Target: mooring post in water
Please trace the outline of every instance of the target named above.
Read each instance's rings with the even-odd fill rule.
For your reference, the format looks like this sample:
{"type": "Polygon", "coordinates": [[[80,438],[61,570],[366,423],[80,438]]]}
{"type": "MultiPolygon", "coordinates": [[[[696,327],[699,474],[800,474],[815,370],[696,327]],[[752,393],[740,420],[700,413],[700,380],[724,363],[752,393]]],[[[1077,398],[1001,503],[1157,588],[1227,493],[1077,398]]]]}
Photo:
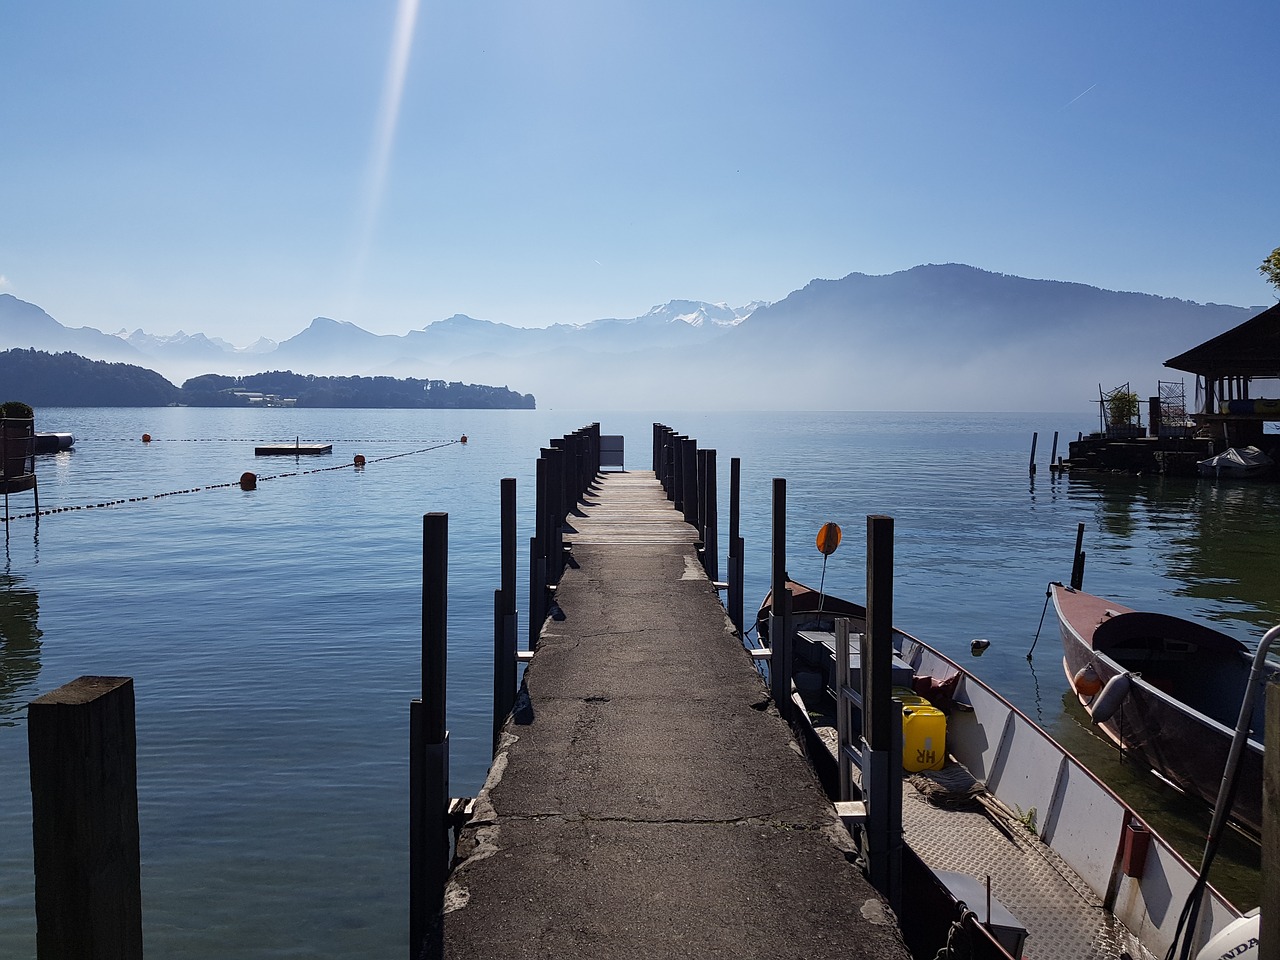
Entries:
{"type": "Polygon", "coordinates": [[[776,707],[783,718],[789,721],[791,716],[792,651],[790,590],[787,585],[786,558],[786,478],[774,478],[772,490],[772,558],[770,636],[771,655],[769,663],[771,694],[776,707]]]}
{"type": "Polygon", "coordinates": [[[718,519],[716,449],[709,449],[706,453],[706,469],[705,492],[703,510],[703,539],[705,546],[704,553],[707,577],[714,582],[719,580],[718,540],[718,519]]]}
{"type": "Polygon", "coordinates": [[[867,624],[862,643],[860,659],[863,687],[864,745],[863,780],[867,803],[868,877],[896,912],[901,907],[902,807],[902,727],[900,706],[892,699],[893,537],[893,518],[869,514],[867,518],[867,624]]]}
{"type": "Polygon", "coordinates": [[[1078,590],[1082,589],[1084,567],[1085,561],[1085,553],[1082,548],[1085,524],[1082,521],[1078,524],[1070,583],[1071,589],[1078,590]]]}
{"type": "Polygon", "coordinates": [[[1057,472],[1059,468],[1057,453],[1059,431],[1054,431],[1051,451],[1050,464],[1050,468],[1051,472],[1057,472]]]}
{"type": "Polygon", "coordinates": [[[729,517],[728,568],[727,574],[728,582],[727,594],[728,614],[741,638],[744,634],[744,579],[743,544],[740,539],[740,486],[741,464],[740,458],[734,456],[730,463],[730,494],[729,517]]]}
{"type": "Polygon", "coordinates": [[[1031,447],[1029,470],[1030,474],[1034,475],[1036,472],[1036,466],[1035,459],[1038,436],[1038,432],[1033,432],[1033,437],[1031,447]]]}
{"type": "Polygon", "coordinates": [[[446,725],[448,513],[429,513],[423,516],[422,697],[411,702],[410,735],[410,958],[437,957],[441,952],[443,895],[450,861],[448,830],[449,783],[448,736],[446,725]]]}
{"type": "Polygon", "coordinates": [[[681,507],[685,521],[697,527],[698,469],[698,445],[696,439],[686,437],[680,442],[683,448],[682,465],[683,472],[682,491],[683,497],[681,507]]]}
{"type": "Polygon", "coordinates": [[[517,671],[517,651],[516,570],[516,479],[504,478],[501,482],[501,588],[495,592],[495,628],[493,749],[496,753],[501,730],[515,702],[517,671]]]}
{"type": "Polygon", "coordinates": [[[38,698],[27,706],[35,881],[36,953],[37,958],[91,957],[103,960],[141,960],[143,954],[136,765],[135,705],[132,678],[84,676],[38,698]]]}
{"type": "Polygon", "coordinates": [[[563,523],[567,513],[567,507],[565,501],[565,457],[564,450],[553,442],[551,447],[544,449],[548,462],[548,494],[549,514],[547,518],[548,541],[547,546],[547,580],[549,584],[558,584],[564,569],[563,523]]]}
{"type": "Polygon", "coordinates": [[[528,598],[529,612],[529,630],[528,649],[536,651],[542,626],[547,615],[547,558],[546,523],[547,509],[546,500],[547,492],[546,459],[540,455],[535,464],[535,485],[534,536],[530,542],[529,588],[528,598]]]}

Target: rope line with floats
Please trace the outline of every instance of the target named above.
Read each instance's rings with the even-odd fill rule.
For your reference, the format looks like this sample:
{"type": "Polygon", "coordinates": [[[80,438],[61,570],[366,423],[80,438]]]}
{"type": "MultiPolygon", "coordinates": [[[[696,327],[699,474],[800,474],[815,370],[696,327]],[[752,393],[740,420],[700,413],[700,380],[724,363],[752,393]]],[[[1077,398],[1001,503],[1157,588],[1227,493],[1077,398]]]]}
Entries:
{"type": "MultiPolygon", "coordinates": [[[[379,463],[433,451],[456,445],[464,445],[468,442],[465,434],[458,439],[438,442],[418,449],[390,454],[370,460],[360,453],[354,456],[352,462],[266,476],[259,476],[252,472],[245,472],[235,481],[201,486],[148,495],[121,498],[101,502],[51,508],[3,517],[3,523],[77,511],[112,507],[207,491],[237,487],[246,491],[256,489],[258,482],[296,477],[348,469],[362,469],[368,464],[379,463]]],[[[143,434],[143,443],[152,442],[149,435],[143,434]]]]}

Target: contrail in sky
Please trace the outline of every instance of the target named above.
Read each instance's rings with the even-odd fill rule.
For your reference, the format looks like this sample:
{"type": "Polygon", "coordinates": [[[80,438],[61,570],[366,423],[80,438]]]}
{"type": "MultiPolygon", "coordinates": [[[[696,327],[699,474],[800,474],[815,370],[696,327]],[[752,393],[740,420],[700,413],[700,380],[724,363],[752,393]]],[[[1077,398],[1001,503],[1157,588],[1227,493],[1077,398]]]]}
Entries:
{"type": "Polygon", "coordinates": [[[396,132],[419,4],[418,0],[399,0],[375,134],[365,180],[346,299],[348,313],[354,305],[363,279],[377,218],[382,204],[396,132]]]}
{"type": "Polygon", "coordinates": [[[1097,85],[1096,81],[1095,83],[1074,98],[1065,105],[1066,107],[1070,106],[1094,89],[1097,85]]]}

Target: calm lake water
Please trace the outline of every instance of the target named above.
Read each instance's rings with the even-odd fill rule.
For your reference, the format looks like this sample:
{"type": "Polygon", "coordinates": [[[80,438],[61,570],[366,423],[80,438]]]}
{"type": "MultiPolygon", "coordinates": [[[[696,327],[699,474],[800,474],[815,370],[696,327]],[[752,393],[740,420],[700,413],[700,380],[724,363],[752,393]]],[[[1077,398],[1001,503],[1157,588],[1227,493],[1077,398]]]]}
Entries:
{"type": "MultiPolygon", "coordinates": [[[[1067,691],[1051,612],[1030,660],[1049,581],[1069,578],[1077,522],[1085,522],[1086,588],[1126,604],[1204,620],[1252,645],[1280,616],[1280,489],[1185,479],[1050,476],[1047,467],[1052,431],[1066,439],[1091,428],[1091,414],[746,414],[507,411],[224,410],[174,409],[41,409],[38,428],[76,434],[75,449],[39,459],[41,508],[96,506],[8,523],[0,598],[0,957],[35,954],[26,702],[83,674],[125,675],[136,683],[145,947],[150,958],[364,957],[396,955],[407,943],[407,753],[409,701],[419,693],[422,514],[449,513],[449,719],[454,794],[474,795],[488,770],[491,729],[492,598],[499,581],[500,479],[517,478],[522,551],[530,538],[534,463],[541,445],[592,421],[626,438],[628,468],[649,469],[652,422],[663,422],[719,452],[722,558],[727,534],[729,457],[741,457],[748,599],[763,596],[769,577],[771,479],[788,480],[788,570],[815,586],[824,571],[813,538],[824,521],[842,524],[845,544],[826,564],[826,589],[857,600],[865,594],[865,516],[895,517],[895,622],[968,666],[1050,730],[1192,851],[1199,851],[1208,817],[1119,760],[1086,729],[1067,691]],[[329,458],[254,458],[254,444],[295,440],[334,443],[329,458]],[[1039,431],[1040,475],[1028,479],[1031,432],[1039,431]],[[244,470],[258,473],[259,489],[245,493],[235,483],[244,470]],[[992,641],[981,660],[968,656],[975,637],[992,641]]],[[[1256,878],[1228,860],[1216,881],[1245,905],[1256,895],[1256,878]]],[[[10,497],[10,514],[30,512],[30,495],[10,497]]],[[[527,587],[527,556],[522,556],[517,583],[527,587]]]]}

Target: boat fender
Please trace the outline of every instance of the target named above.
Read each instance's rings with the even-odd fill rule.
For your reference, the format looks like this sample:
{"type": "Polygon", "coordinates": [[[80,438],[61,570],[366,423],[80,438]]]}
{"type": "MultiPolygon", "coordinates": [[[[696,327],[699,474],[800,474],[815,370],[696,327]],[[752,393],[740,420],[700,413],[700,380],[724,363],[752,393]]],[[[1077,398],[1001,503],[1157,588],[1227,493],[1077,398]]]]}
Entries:
{"type": "Polygon", "coordinates": [[[1230,924],[1208,942],[1197,954],[1196,960],[1255,960],[1259,955],[1260,911],[1256,909],[1230,924]]]}
{"type": "Polygon", "coordinates": [[[1106,683],[1094,701],[1090,713],[1094,723],[1103,723],[1110,719],[1119,709],[1122,703],[1128,694],[1130,686],[1130,676],[1123,673],[1112,677],[1106,683]]]}
{"type": "Polygon", "coordinates": [[[1103,685],[1091,661],[1075,673],[1072,680],[1073,687],[1077,695],[1084,700],[1088,700],[1098,694],[1103,685]]]}

